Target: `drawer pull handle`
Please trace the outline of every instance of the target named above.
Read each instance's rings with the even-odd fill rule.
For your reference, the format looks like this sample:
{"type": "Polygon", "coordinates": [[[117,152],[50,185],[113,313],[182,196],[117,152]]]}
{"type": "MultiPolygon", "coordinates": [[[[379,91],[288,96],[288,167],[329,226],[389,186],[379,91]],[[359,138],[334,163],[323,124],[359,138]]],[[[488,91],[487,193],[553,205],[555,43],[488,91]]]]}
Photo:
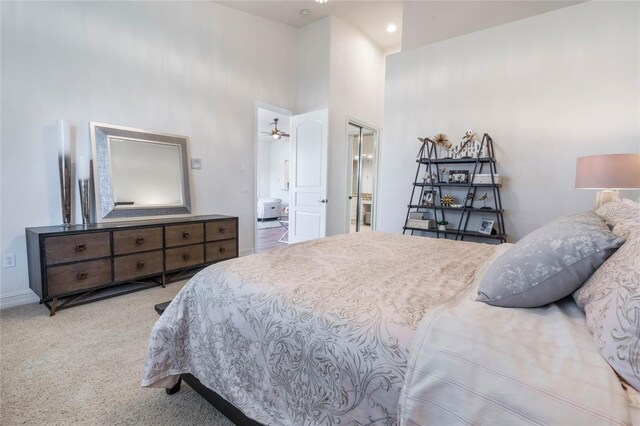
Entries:
{"type": "Polygon", "coordinates": [[[225,227],[220,227],[219,230],[220,233],[225,233],[226,229],[225,227]]]}
{"type": "Polygon", "coordinates": [[[136,244],[140,245],[144,243],[144,237],[137,237],[136,242],[136,244]]]}
{"type": "Polygon", "coordinates": [[[145,265],[145,262],[139,261],[137,263],[137,269],[143,269],[145,265]]]}
{"type": "Polygon", "coordinates": [[[226,251],[225,247],[220,247],[219,250],[220,253],[224,253],[226,251]]]}
{"type": "Polygon", "coordinates": [[[188,234],[190,233],[186,231],[184,232],[183,233],[183,238],[188,238],[190,234],[188,234]]]}
{"type": "Polygon", "coordinates": [[[184,254],[183,255],[183,260],[187,261],[188,260],[190,259],[190,255],[186,253],[184,254]]]}
{"type": "Polygon", "coordinates": [[[79,272],[77,275],[77,279],[79,280],[83,280],[87,278],[88,277],[88,273],[86,272],[79,272]]]}
{"type": "Polygon", "coordinates": [[[86,250],[86,245],[84,244],[77,244],[76,247],[76,251],[81,252],[85,250],[86,250]]]}

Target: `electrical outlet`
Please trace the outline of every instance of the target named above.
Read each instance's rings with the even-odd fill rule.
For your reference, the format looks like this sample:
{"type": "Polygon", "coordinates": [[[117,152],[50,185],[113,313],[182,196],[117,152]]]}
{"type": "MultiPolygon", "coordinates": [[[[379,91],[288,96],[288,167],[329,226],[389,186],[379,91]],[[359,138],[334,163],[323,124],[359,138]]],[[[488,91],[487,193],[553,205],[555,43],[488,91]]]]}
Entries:
{"type": "Polygon", "coordinates": [[[5,255],[3,261],[3,266],[8,268],[11,267],[15,267],[16,265],[16,261],[15,254],[13,253],[9,253],[5,255]]]}
{"type": "Polygon", "coordinates": [[[191,167],[192,169],[196,169],[198,170],[202,168],[202,159],[200,158],[191,158],[191,167]]]}

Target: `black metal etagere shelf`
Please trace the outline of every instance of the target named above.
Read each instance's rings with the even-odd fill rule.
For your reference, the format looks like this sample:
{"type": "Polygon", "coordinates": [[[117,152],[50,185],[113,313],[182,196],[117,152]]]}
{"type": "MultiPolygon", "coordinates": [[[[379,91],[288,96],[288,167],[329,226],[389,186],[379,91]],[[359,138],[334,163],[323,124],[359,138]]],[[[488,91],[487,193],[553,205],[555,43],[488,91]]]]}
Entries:
{"type": "Polygon", "coordinates": [[[506,242],[507,235],[505,231],[500,189],[502,185],[498,182],[496,162],[493,146],[493,141],[489,135],[485,133],[475,156],[462,158],[438,158],[437,144],[428,138],[424,139],[416,161],[418,164],[403,229],[403,233],[409,231],[413,236],[415,232],[420,232],[440,238],[451,238],[457,240],[463,240],[467,237],[497,240],[501,242],[506,242]],[[412,226],[409,221],[411,212],[432,212],[435,223],[447,220],[446,213],[454,214],[457,221],[457,227],[444,230],[440,230],[435,227],[426,229],[412,226]],[[424,188],[430,188],[430,192],[438,195],[438,201],[442,200],[443,194],[443,189],[449,187],[460,190],[466,188],[467,192],[460,207],[438,205],[436,199],[432,200],[430,205],[424,205],[420,203],[424,188]],[[454,182],[434,181],[433,177],[424,182],[421,177],[425,172],[427,176],[440,176],[438,166],[446,165],[454,166],[458,164],[464,164],[473,167],[469,171],[468,182],[464,183],[454,182]],[[491,234],[487,234],[468,229],[470,216],[476,213],[481,213],[490,215],[495,218],[491,234]],[[493,196],[491,207],[473,207],[478,187],[490,190],[493,196]],[[490,183],[474,183],[476,175],[481,174],[485,166],[489,168],[490,183]]]}

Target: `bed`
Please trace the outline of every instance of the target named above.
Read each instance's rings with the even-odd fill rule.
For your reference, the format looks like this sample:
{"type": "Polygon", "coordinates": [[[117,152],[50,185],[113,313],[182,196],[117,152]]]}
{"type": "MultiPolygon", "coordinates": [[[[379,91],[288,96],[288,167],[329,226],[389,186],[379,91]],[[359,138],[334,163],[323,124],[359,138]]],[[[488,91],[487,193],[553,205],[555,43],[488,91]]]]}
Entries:
{"type": "Polygon", "coordinates": [[[146,387],[174,388],[182,377],[240,422],[286,425],[339,424],[401,425],[424,424],[560,424],[570,419],[573,424],[630,424],[635,413],[629,408],[629,396],[594,344],[583,314],[570,297],[538,309],[503,309],[475,301],[478,284],[484,273],[511,245],[493,245],[371,232],[338,236],[298,244],[210,266],[193,277],[169,305],[152,330],[142,383],[146,387]]]}

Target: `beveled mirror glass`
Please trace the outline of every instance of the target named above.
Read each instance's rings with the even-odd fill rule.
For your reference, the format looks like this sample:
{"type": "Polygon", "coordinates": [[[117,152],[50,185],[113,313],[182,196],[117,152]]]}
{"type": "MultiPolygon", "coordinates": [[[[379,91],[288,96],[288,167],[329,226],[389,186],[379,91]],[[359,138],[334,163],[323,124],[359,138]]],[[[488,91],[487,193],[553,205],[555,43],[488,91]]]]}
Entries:
{"type": "Polygon", "coordinates": [[[98,222],[113,220],[138,219],[166,215],[176,215],[189,214],[191,210],[188,161],[187,138],[183,136],[154,133],[144,130],[91,122],[90,126],[94,162],[93,167],[96,204],[96,218],[98,222]]]}

